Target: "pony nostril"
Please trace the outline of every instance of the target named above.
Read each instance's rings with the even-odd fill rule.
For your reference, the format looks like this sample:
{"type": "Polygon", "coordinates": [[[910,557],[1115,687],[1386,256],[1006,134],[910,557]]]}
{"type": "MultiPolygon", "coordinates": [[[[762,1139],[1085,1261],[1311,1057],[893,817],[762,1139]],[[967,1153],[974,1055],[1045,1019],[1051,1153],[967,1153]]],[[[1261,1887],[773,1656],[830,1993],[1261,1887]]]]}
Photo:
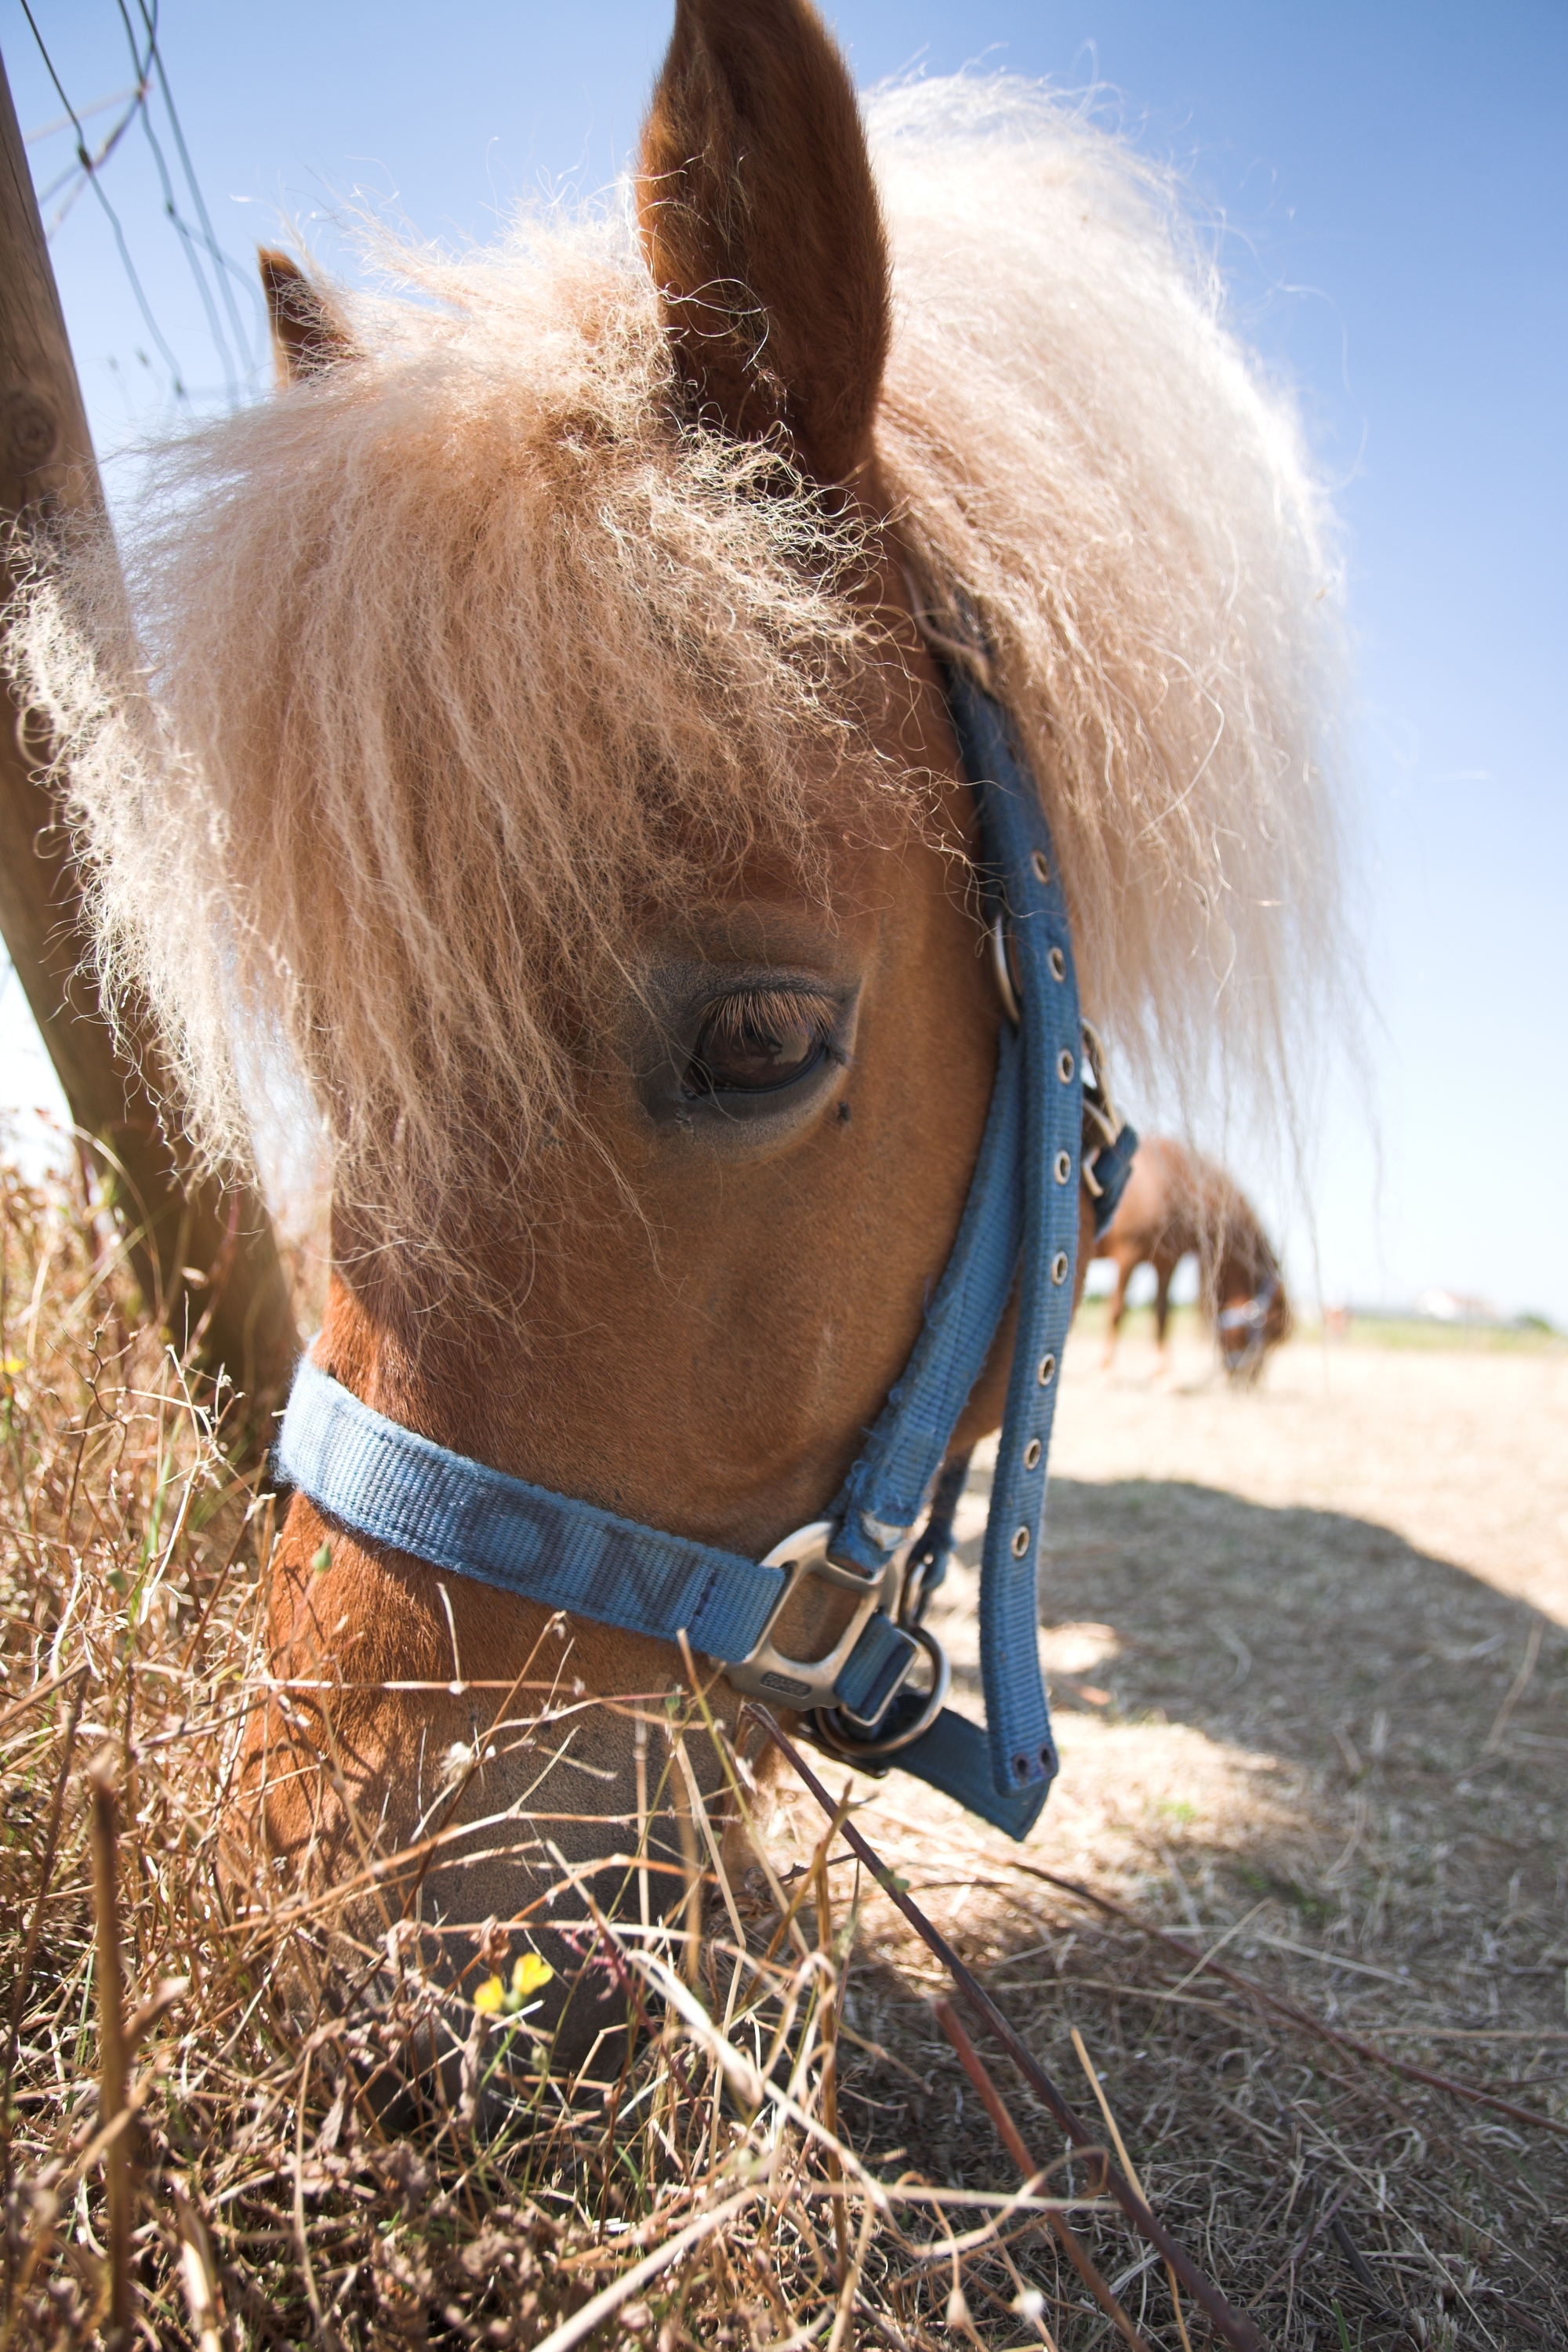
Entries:
{"type": "Polygon", "coordinates": [[[1053,1760],[1052,1752],[1048,1746],[1042,1746],[1039,1754],[1039,1760],[1042,1767],[1048,1772],[1051,1769],[1053,1760]]]}
{"type": "Polygon", "coordinates": [[[1017,1755],[1012,1759],[1016,1778],[1021,1781],[1025,1781],[1028,1779],[1029,1766],[1027,1758],[1022,1755],[1017,1755]]]}

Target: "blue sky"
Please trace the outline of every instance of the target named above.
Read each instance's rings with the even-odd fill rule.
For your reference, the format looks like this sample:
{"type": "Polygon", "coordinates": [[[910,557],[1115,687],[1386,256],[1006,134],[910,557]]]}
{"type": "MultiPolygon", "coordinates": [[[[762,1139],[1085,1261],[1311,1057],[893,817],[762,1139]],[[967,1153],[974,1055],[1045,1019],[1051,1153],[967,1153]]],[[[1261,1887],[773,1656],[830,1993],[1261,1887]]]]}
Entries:
{"type": "MultiPolygon", "coordinates": [[[[828,10],[862,84],[904,69],[948,70],[978,61],[1103,90],[1102,105],[1145,149],[1182,165],[1197,205],[1218,222],[1240,323],[1294,386],[1347,525],[1349,616],[1358,655],[1353,789],[1363,869],[1362,943],[1375,1006],[1370,1100],[1340,1087],[1317,1151],[1315,1245],[1328,1297],[1394,1298],[1438,1283],[1568,1320],[1568,1079],[1563,896],[1568,867],[1563,572],[1565,315],[1562,182],[1568,88],[1568,9],[1557,5],[1169,5],[851,0],[828,10]]],[[[164,0],[160,42],[189,150],[219,241],[247,272],[252,247],[292,217],[328,257],[342,250],[332,216],[361,188],[434,236],[485,236],[514,200],[563,176],[591,192],[625,160],[669,26],[668,0],[564,7],[477,0],[437,13],[397,0],[164,0]]],[[[169,368],[135,302],[109,222],[89,191],[56,231],[54,257],[98,445],[106,456],[178,419],[169,368]]],[[[102,174],[157,324],[195,404],[224,400],[226,376],[140,125],[132,124],[102,174]]],[[[34,14],[78,110],[126,89],[132,68],[115,0],[34,0],[34,14]]],[[[0,0],[0,42],[25,131],[61,114],[18,0],[0,0]]],[[[0,998],[0,1102],[40,1101],[46,1086],[13,982],[0,998]]],[[[1259,1191],[1287,1222],[1297,1277],[1314,1287],[1309,1224],[1259,1171],[1259,1191]]],[[[250,352],[230,354],[228,375],[260,382],[259,315],[249,291],[233,287],[250,352]]],[[[69,138],[49,136],[29,151],[41,188],[69,165],[69,138]]],[[[194,220],[164,116],[154,114],[181,206],[194,220]]],[[[118,119],[112,107],[86,121],[95,143],[118,119]]]]}

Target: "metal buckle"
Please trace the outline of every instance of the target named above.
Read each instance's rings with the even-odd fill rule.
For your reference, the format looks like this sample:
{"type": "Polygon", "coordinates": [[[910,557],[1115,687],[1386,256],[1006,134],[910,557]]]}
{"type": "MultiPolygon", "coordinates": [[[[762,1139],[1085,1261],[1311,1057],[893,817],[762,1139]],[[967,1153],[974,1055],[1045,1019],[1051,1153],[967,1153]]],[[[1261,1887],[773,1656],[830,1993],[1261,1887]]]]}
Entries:
{"type": "Polygon", "coordinates": [[[1087,1019],[1080,1022],[1087,1068],[1084,1073],[1083,1112],[1086,1133],[1092,1124],[1105,1147],[1115,1145],[1124,1124],[1116,1108],[1110,1089],[1103,1045],[1096,1028],[1087,1019]]]}
{"type": "Polygon", "coordinates": [[[1084,1049],[1083,1055],[1081,1181],[1094,1201],[1103,1197],[1104,1188],[1095,1171],[1102,1151],[1115,1147],[1124,1124],[1116,1109],[1107,1078],[1103,1046],[1097,1031],[1086,1019],[1081,1024],[1084,1049]]]}
{"type": "Polygon", "coordinates": [[[744,1660],[726,1665],[727,1678],[743,1695],[778,1701],[801,1711],[835,1707],[837,1681],[870,1618],[880,1611],[897,1619],[909,1544],[904,1544],[879,1577],[868,1578],[829,1559],[828,1547],[837,1531],[836,1521],[825,1519],[805,1525],[771,1549],[761,1565],[785,1570],[785,1586],[755,1646],[744,1660]],[[780,1653],[773,1639],[773,1631],[801,1585],[813,1578],[861,1597],[847,1628],[828,1654],[816,1661],[799,1660],[780,1653]]]}

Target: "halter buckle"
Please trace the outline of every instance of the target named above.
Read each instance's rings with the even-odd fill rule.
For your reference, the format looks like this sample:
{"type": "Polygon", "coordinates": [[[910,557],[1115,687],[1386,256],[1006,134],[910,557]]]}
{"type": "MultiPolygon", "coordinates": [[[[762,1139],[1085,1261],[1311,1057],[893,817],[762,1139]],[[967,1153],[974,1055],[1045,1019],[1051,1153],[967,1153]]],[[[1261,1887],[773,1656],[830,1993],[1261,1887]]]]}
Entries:
{"type": "Polygon", "coordinates": [[[1112,1099],[1107,1076],[1104,1050],[1097,1031],[1089,1021],[1081,1021],[1083,1041],[1082,1135],[1081,1178],[1092,1200],[1100,1201],[1105,1190],[1095,1171],[1102,1152],[1115,1148],[1124,1126],[1112,1099]]]}
{"type": "MultiPolygon", "coordinates": [[[[824,1519],[805,1524],[774,1547],[761,1564],[784,1570],[785,1583],[756,1644],[745,1659],[726,1666],[727,1679],[742,1694],[780,1703],[798,1711],[837,1710],[853,1726],[861,1721],[846,1707],[837,1685],[869,1621],[879,1612],[898,1622],[906,1563],[913,1538],[900,1546],[881,1573],[868,1577],[831,1559],[828,1549],[838,1530],[836,1520],[824,1519]],[[859,1596],[849,1622],[828,1653],[818,1660],[802,1660],[779,1651],[773,1634],[800,1586],[814,1580],[859,1596]]],[[[913,1651],[902,1675],[885,1698],[878,1721],[906,1679],[918,1651],[913,1651]]]]}

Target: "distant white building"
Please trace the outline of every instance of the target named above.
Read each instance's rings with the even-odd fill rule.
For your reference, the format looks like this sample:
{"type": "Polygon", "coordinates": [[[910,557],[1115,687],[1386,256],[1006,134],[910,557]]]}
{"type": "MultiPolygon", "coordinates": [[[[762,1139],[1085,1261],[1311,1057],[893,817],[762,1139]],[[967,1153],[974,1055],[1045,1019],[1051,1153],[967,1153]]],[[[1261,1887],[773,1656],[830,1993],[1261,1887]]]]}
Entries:
{"type": "Polygon", "coordinates": [[[1423,1316],[1441,1322],[1458,1325],[1500,1325],[1506,1319],[1492,1302],[1438,1287],[1428,1287],[1419,1292],[1415,1301],[1417,1311],[1423,1316]]]}

